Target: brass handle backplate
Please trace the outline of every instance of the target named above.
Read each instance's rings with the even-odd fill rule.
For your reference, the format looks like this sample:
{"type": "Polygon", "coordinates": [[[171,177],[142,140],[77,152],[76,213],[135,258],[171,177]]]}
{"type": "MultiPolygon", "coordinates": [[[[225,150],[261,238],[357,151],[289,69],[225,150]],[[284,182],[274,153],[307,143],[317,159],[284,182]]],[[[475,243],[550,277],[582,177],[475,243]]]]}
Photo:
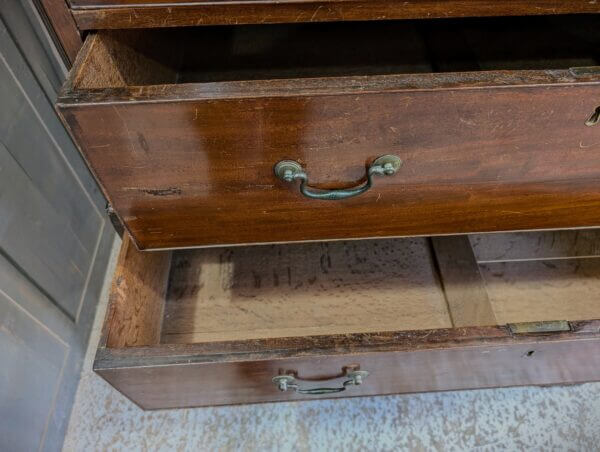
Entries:
{"type": "Polygon", "coordinates": [[[297,393],[311,395],[322,395],[343,392],[350,386],[361,385],[369,374],[369,371],[353,370],[345,374],[346,379],[341,386],[333,387],[301,388],[296,377],[292,375],[279,375],[272,378],[273,383],[275,383],[280,391],[287,392],[285,391],[292,390],[297,393]]]}
{"type": "Polygon", "coordinates": [[[312,199],[329,200],[340,200],[356,196],[366,192],[372,187],[373,183],[372,179],[374,175],[390,176],[396,174],[402,165],[402,160],[398,157],[394,155],[385,155],[377,158],[373,162],[367,169],[367,179],[365,183],[356,187],[345,189],[321,190],[309,186],[308,175],[300,163],[292,160],[284,160],[277,163],[274,168],[275,175],[281,180],[290,183],[300,179],[300,191],[304,196],[312,199]]]}

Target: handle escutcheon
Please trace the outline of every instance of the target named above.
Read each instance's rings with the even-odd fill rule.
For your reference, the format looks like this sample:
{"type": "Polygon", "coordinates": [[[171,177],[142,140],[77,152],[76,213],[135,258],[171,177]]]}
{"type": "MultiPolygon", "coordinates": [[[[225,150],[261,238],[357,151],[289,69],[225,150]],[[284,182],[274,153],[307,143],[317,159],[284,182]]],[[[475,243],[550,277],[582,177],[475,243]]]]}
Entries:
{"type": "Polygon", "coordinates": [[[350,386],[356,386],[362,384],[369,374],[368,371],[357,370],[350,371],[345,375],[346,379],[341,386],[335,387],[302,388],[297,382],[297,378],[292,375],[279,375],[272,378],[273,383],[275,383],[280,391],[285,392],[289,390],[292,390],[297,393],[309,395],[323,395],[342,392],[346,390],[350,386]]]}
{"type": "Polygon", "coordinates": [[[390,176],[396,174],[402,165],[402,160],[398,157],[394,155],[385,155],[377,158],[373,162],[367,169],[367,181],[363,184],[353,188],[345,189],[322,190],[309,187],[308,175],[303,168],[298,162],[291,160],[284,160],[277,163],[274,168],[275,175],[281,180],[290,183],[296,180],[301,180],[300,191],[304,196],[312,199],[329,200],[339,200],[357,196],[367,191],[372,187],[373,183],[372,179],[374,175],[390,176]]]}

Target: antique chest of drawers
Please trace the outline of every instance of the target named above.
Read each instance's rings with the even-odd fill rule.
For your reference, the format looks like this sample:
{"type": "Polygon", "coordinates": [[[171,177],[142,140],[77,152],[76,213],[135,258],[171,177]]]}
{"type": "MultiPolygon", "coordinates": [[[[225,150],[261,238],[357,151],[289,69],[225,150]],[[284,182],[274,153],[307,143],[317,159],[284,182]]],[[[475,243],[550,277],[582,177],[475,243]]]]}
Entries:
{"type": "Polygon", "coordinates": [[[600,233],[596,231],[562,231],[508,235],[458,236],[431,239],[417,238],[148,252],[139,252],[127,238],[124,242],[116,269],[102,340],[94,363],[97,372],[141,407],[148,409],[259,402],[313,398],[461,389],[516,385],[573,383],[600,379],[600,320],[600,299],[600,233]]]}
{"type": "Polygon", "coordinates": [[[56,107],[126,232],[112,289],[109,311],[95,366],[98,373],[138,404],[147,409],[252,402],[530,384],[570,383],[600,379],[598,265],[599,234],[592,228],[600,225],[600,6],[588,1],[287,1],[207,2],[135,0],[70,0],[68,18],[85,37],[56,107]],[[547,231],[512,234],[480,234],[524,230],[547,231]],[[500,257],[482,256],[501,249],[500,257]]]}

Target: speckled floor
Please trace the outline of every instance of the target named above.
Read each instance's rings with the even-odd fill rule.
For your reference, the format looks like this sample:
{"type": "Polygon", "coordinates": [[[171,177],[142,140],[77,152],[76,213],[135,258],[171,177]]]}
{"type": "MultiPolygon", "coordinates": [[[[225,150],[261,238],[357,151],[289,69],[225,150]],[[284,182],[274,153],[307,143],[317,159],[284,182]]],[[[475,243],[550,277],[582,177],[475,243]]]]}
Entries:
{"type": "Polygon", "coordinates": [[[319,401],[144,412],[92,372],[91,365],[107,300],[105,291],[97,316],[64,446],[64,451],[170,451],[227,450],[328,451],[332,450],[487,451],[600,451],[600,383],[561,387],[538,388],[534,387],[345,399],[334,401],[319,401]]]}

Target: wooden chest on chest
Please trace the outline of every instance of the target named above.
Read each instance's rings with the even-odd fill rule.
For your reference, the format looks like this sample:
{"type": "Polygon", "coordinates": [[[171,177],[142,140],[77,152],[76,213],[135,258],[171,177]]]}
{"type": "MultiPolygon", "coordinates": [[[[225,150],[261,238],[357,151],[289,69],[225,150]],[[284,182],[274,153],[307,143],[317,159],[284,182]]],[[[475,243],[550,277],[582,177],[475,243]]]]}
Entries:
{"type": "Polygon", "coordinates": [[[56,106],[125,232],[96,370],[144,409],[175,407],[516,385],[570,383],[600,379],[599,262],[600,235],[592,228],[600,225],[600,6],[586,1],[354,1],[214,2],[111,0],[71,0],[69,9],[59,1],[43,1],[73,66],[56,106]],[[487,234],[492,232],[538,230],[538,232],[487,234]],[[76,36],[86,36],[79,49],[76,36]]]}

